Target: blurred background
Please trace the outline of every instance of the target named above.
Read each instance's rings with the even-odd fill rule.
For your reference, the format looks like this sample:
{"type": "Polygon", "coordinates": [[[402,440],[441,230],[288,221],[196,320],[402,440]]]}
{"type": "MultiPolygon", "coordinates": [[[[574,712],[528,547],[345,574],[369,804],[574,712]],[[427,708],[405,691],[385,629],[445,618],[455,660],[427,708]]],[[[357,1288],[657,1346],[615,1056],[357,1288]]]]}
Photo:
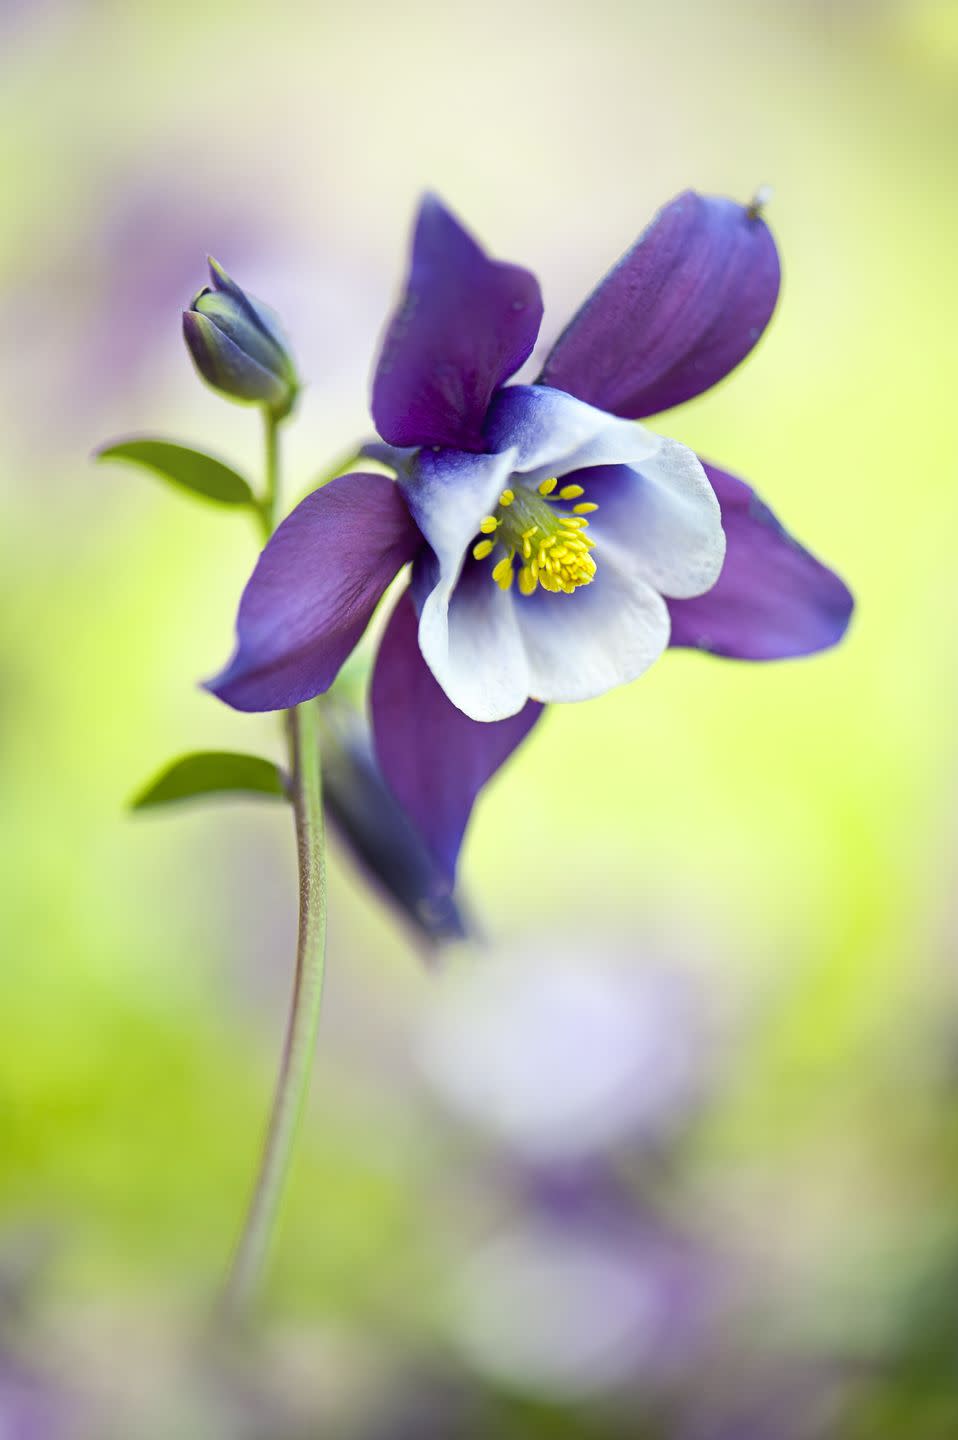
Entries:
{"type": "Polygon", "coordinates": [[[216,0],[0,0],[0,756],[0,1437],[80,1436],[660,1440],[949,1440],[958,1433],[958,1042],[954,596],[956,304],[954,265],[958,12],[950,0],[609,0],[466,4],[216,0]],[[180,311],[202,282],[207,251],[284,316],[307,388],[286,446],[290,499],[368,430],[367,377],[402,274],[416,197],[435,187],[496,253],[536,270],[547,302],[543,347],[658,206],[687,185],[746,200],[763,181],[776,189],[768,217],[784,253],[784,296],[765,340],[733,379],[662,421],[665,430],[752,482],[789,527],[849,580],[860,602],[847,644],[818,659],[757,667],[673,652],[642,681],[583,707],[555,708],[480,803],[463,857],[462,884],[487,941],[430,958],[339,852],[333,857],[328,984],[313,1096],[258,1329],[240,1355],[211,1340],[207,1316],[245,1205],[277,1062],[292,968],[296,857],[283,807],[240,802],[130,818],[127,799],[173,754],[205,747],[282,754],[273,720],[232,714],[196,686],[228,656],[236,601],[256,554],[249,524],[88,454],[107,437],[141,431],[202,445],[246,470],[260,463],[258,419],[199,385],[180,341],[180,311]],[[551,784],[574,764],[579,790],[551,784]]]}

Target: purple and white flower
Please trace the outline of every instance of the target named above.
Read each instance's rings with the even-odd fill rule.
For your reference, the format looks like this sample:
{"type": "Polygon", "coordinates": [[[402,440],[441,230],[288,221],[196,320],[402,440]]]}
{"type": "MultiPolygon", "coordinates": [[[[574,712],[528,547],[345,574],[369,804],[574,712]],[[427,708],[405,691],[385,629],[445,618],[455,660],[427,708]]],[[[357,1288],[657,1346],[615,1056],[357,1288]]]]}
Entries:
{"type": "Polygon", "coordinates": [[[288,708],[328,689],[397,572],[411,562],[411,582],[391,617],[378,653],[371,694],[377,749],[383,773],[441,865],[452,874],[474,797],[534,724],[545,703],[589,699],[641,675],[671,643],[751,661],[803,655],[837,643],[848,625],[853,600],[841,580],[790,537],[744,482],[699,460],[690,450],[635,423],[709,389],[738,364],[760,338],[777,301],[780,273],[775,241],[756,207],[687,192],[666,207],[578,311],[551,351],[535,385],[506,384],[531,355],[543,314],[539,286],[528,270],[491,259],[436,198],[427,197],[419,212],[405,294],[388,329],[373,384],[372,408],[380,438],[365,453],[395,470],[396,482],[372,472],[344,476],[310,495],[283,523],[265,549],[241,600],[234,657],[209,688],[241,711],[288,708]]]}

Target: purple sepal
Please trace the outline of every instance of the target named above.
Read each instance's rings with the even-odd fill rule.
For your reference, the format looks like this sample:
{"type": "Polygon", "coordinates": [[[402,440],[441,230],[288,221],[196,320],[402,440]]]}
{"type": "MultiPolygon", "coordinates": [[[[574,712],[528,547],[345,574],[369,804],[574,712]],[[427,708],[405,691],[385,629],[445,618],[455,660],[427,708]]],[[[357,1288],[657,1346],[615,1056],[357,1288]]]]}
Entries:
{"type": "Polygon", "coordinates": [[[381,475],[356,473],[340,477],[308,496],[280,526],[263,551],[243,594],[238,614],[236,652],[224,671],[206,683],[206,688],[237,710],[264,711],[289,708],[327,690],[360,638],[382,594],[404,564],[411,560],[424,543],[394,482],[381,475]]]}
{"type": "Polygon", "coordinates": [[[372,411],[380,436],[394,446],[434,445],[481,452],[483,422],[492,394],[531,354],[543,315],[539,286],[533,274],[517,266],[491,260],[436,197],[426,195],[419,210],[405,295],[387,330],[373,385],[372,411]]]}
{"type": "Polygon", "coordinates": [[[580,308],[549,354],[539,380],[617,415],[636,420],[669,409],[712,387],[738,365],[758,341],[774,310],[780,283],[779,259],[772,234],[756,211],[725,198],[702,196],[688,190],[666,206],[580,308]]]}
{"type": "Polygon", "coordinates": [[[323,799],[326,816],[369,880],[395,905],[417,935],[430,948],[468,936],[468,923],[450,881],[439,869],[408,816],[381,775],[366,720],[346,704],[336,702],[335,691],[324,702],[320,712],[323,776],[323,799]]]}
{"type": "Polygon", "coordinates": [[[418,643],[418,621],[409,590],[400,597],[382,640],[373,673],[370,698],[376,751],[382,773],[451,884],[466,826],[478,794],[531,729],[545,707],[530,700],[518,714],[502,721],[484,723],[471,720],[449,701],[423,660],[418,643]]]}
{"type": "Polygon", "coordinates": [[[671,646],[696,648],[725,657],[759,661],[798,657],[837,645],[847,630],[854,604],[852,594],[840,578],[789,535],[772,512],[742,480],[703,462],[720,504],[727,541],[726,561],[714,588],[696,598],[667,601],[672,623],[671,646]]]}

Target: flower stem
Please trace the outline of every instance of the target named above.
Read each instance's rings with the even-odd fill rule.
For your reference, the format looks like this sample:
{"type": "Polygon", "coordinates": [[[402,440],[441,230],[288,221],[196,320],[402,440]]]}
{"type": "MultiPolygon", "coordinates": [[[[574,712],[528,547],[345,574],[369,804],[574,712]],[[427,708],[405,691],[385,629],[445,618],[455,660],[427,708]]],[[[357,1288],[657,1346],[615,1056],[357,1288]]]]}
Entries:
{"type": "MultiPolygon", "coordinates": [[[[286,714],[299,869],[299,917],[295,981],[280,1068],[256,1184],[223,1295],[223,1309],[228,1319],[235,1320],[247,1311],[261,1283],[278,1220],[297,1135],[305,1107],[320,1017],[325,963],[326,908],[326,867],[319,736],[319,713],[316,701],[307,701],[286,714]]],[[[267,416],[267,483],[263,509],[271,532],[278,504],[278,450],[276,421],[267,416]]]]}
{"type": "Polygon", "coordinates": [[[272,534],[277,524],[280,499],[279,470],[279,423],[271,411],[266,410],[264,415],[265,454],[264,461],[264,473],[265,485],[260,507],[267,539],[272,534]]]}

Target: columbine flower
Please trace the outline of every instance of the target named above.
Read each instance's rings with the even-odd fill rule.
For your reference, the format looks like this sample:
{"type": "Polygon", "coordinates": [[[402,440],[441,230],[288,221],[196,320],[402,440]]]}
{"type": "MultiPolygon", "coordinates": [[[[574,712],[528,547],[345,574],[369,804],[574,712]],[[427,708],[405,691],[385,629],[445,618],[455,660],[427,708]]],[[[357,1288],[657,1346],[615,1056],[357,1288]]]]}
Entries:
{"type": "Polygon", "coordinates": [[[388,330],[374,381],[372,410],[382,441],[366,451],[395,468],[398,483],[376,474],[345,475],[308,497],[279,528],[262,555],[240,603],[237,652],[210,689],[241,711],[286,708],[326,690],[360,637],[385,589],[407,562],[413,578],[385,630],[371,686],[379,764],[396,794],[450,876],[475,795],[536,722],[544,702],[586,699],[641,675],[671,642],[738,658],[767,659],[810,653],[840,640],[853,604],[844,584],[789,536],[743,481],[699,461],[688,449],[633,423],[709,389],[745,358],[765,328],[778,297],[779,263],[773,238],[756,208],[688,192],[669,204],[589,298],[555,344],[535,385],[506,385],[532,352],[543,314],[538,285],[529,271],[490,259],[438,200],[428,197],[420,209],[405,296],[388,330]]]}
{"type": "Polygon", "coordinates": [[[298,391],[297,375],[278,318],[271,309],[242,290],[213,258],[209,259],[211,285],[200,290],[183,316],[184,337],[198,371],[212,387],[236,400],[264,404],[278,419],[290,413],[298,391]]]}

